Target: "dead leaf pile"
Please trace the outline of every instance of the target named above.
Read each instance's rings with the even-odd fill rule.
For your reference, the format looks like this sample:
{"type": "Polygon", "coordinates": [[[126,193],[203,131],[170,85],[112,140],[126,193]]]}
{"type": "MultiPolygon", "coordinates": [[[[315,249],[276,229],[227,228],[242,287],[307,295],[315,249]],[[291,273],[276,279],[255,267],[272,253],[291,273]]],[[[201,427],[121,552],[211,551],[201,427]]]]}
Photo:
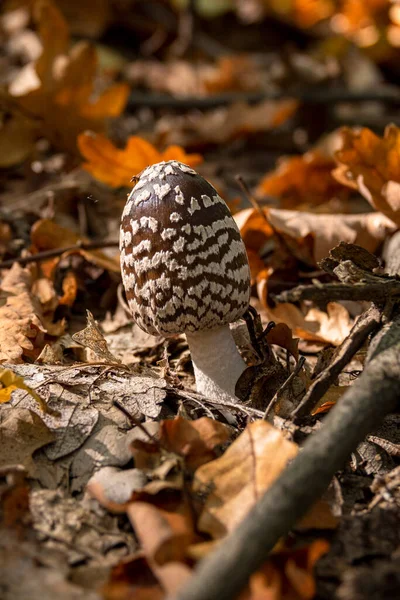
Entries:
{"type": "MultiPolygon", "coordinates": [[[[123,504],[117,504],[113,498],[105,496],[105,489],[96,475],[88,485],[89,492],[110,510],[126,512],[139,539],[142,550],[130,559],[116,567],[106,588],[106,598],[111,598],[117,590],[122,600],[135,590],[135,594],[153,593],[157,597],[176,593],[191,575],[194,563],[210,552],[218,540],[234,529],[298,451],[297,445],[285,439],[281,432],[265,421],[258,421],[248,426],[222,455],[221,448],[229,440],[230,432],[227,427],[206,417],[193,421],[178,418],[161,422],[154,438],[154,431],[146,437],[141,431],[131,445],[136,467],[148,474],[149,482],[131,491],[131,497],[123,504]],[[184,481],[191,482],[190,490],[185,486],[184,481]]],[[[314,562],[329,549],[325,540],[317,540],[305,548],[293,551],[282,542],[262,568],[253,575],[247,589],[240,598],[256,599],[261,595],[279,599],[282,588],[287,586],[293,599],[311,599],[316,591],[312,571],[314,562]]],[[[321,501],[304,520],[304,527],[328,529],[337,525],[326,502],[321,501]]],[[[115,490],[107,486],[108,494],[115,495],[115,490]]]]}

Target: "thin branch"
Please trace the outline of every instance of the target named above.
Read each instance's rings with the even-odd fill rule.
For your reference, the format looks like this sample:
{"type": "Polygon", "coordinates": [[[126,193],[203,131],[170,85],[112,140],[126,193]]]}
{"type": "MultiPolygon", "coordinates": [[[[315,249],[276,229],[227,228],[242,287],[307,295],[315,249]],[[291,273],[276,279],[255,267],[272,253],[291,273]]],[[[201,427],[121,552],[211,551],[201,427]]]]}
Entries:
{"type": "Polygon", "coordinates": [[[186,586],[175,596],[175,600],[231,600],[237,596],[247,583],[250,577],[263,563],[279,539],[286,534],[311,507],[326,489],[335,473],[342,468],[346,460],[368,433],[376,428],[386,415],[396,408],[400,394],[400,318],[396,319],[386,331],[384,337],[389,336],[390,344],[381,342],[361,376],[347,391],[325,419],[323,428],[307,439],[302,450],[288,466],[236,529],[224,540],[212,554],[201,562],[186,586]]]}
{"type": "Polygon", "coordinates": [[[342,88],[329,89],[329,88],[287,90],[279,91],[255,92],[232,92],[202,97],[176,97],[165,94],[155,94],[151,92],[141,92],[134,90],[131,94],[128,101],[128,109],[132,110],[144,106],[155,109],[160,108],[167,108],[183,110],[198,109],[210,109],[235,103],[256,103],[268,100],[295,99],[308,104],[331,104],[342,102],[362,102],[377,101],[400,104],[400,90],[393,86],[381,86],[374,89],[361,91],[342,88]]]}
{"type": "Polygon", "coordinates": [[[79,243],[72,246],[58,248],[42,251],[30,256],[14,258],[0,262],[0,269],[12,267],[16,262],[22,266],[32,263],[35,263],[50,259],[55,257],[60,256],[66,252],[70,252],[82,250],[90,250],[107,248],[112,247],[118,247],[119,243],[116,241],[101,241],[97,242],[79,243]]]}

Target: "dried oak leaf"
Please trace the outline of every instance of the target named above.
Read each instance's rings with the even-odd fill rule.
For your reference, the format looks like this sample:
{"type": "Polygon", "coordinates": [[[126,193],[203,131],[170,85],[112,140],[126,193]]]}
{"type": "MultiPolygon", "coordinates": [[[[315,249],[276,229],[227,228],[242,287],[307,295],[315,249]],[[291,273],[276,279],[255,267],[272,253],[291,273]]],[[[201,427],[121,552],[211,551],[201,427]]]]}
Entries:
{"type": "Polygon", "coordinates": [[[72,335],[72,339],[83,346],[88,348],[102,361],[113,364],[122,362],[109,351],[108,346],[103,334],[93,316],[91,312],[87,309],[87,324],[86,328],[72,335]]]}
{"type": "Polygon", "coordinates": [[[341,130],[343,144],[341,149],[336,152],[335,156],[338,166],[333,172],[334,177],[341,183],[360,192],[376,210],[384,214],[398,226],[400,226],[400,129],[392,124],[386,127],[383,138],[379,137],[367,128],[357,129],[344,128],[341,130]]]}
{"type": "Polygon", "coordinates": [[[342,241],[358,244],[373,253],[388,234],[396,231],[396,225],[387,217],[378,213],[357,214],[353,215],[343,214],[316,214],[291,210],[279,209],[264,209],[267,221],[256,211],[251,208],[236,213],[234,217],[246,246],[257,253],[269,238],[273,237],[274,229],[286,238],[294,255],[301,260],[307,260],[308,248],[307,239],[311,244],[311,255],[309,259],[315,264],[329,254],[330,250],[342,241]]]}
{"type": "MultiPolygon", "coordinates": [[[[243,433],[238,437],[220,458],[203,465],[196,470],[193,485],[194,492],[209,493],[198,522],[199,530],[208,533],[214,538],[219,538],[234,529],[284,469],[289,460],[293,459],[299,451],[297,445],[287,440],[282,433],[267,422],[260,420],[247,426],[243,433]]],[[[321,523],[320,511],[313,523],[313,527],[330,527],[337,523],[327,508],[321,523]]],[[[310,526],[313,508],[307,517],[310,526]]]]}
{"type": "Polygon", "coordinates": [[[299,209],[299,205],[314,205],[324,203],[335,196],[349,196],[346,188],[333,177],[332,172],[335,166],[335,160],[317,148],[299,156],[283,158],[279,161],[275,170],[267,174],[261,181],[257,189],[257,194],[262,196],[267,195],[276,197],[280,199],[282,208],[294,208],[299,209]]]}
{"type": "Polygon", "coordinates": [[[177,416],[175,419],[162,421],[160,431],[160,442],[164,448],[185,458],[185,465],[189,468],[194,469],[207,462],[215,458],[215,448],[227,442],[231,434],[229,428],[223,424],[207,417],[203,417],[192,421],[187,420],[177,416]]]}
{"type": "Polygon", "coordinates": [[[304,340],[324,344],[340,345],[350,332],[353,324],[347,309],[341,304],[332,302],[327,304],[327,313],[317,308],[306,309],[304,314],[302,310],[292,303],[284,303],[278,304],[274,307],[270,306],[268,302],[268,280],[264,275],[266,271],[262,271],[262,276],[257,283],[257,293],[262,306],[262,312],[266,319],[275,321],[277,323],[284,323],[292,330],[293,334],[304,340]]]}
{"type": "Polygon", "coordinates": [[[29,269],[24,269],[15,263],[3,278],[1,285],[1,291],[6,294],[6,301],[0,308],[0,362],[21,363],[24,358],[35,359],[40,352],[44,345],[44,336],[46,329],[43,323],[40,303],[38,299],[31,294],[31,283],[29,269]]]}
{"type": "Polygon", "coordinates": [[[104,135],[96,134],[90,131],[86,131],[78,136],[78,146],[81,153],[87,161],[82,166],[97,179],[113,187],[132,186],[132,177],[138,174],[149,165],[163,161],[176,160],[194,167],[203,161],[201,154],[186,154],[185,150],[178,146],[170,146],[162,152],[158,151],[151,143],[137,136],[129,137],[125,148],[121,151],[104,135]]]}
{"type": "MultiPolygon", "coordinates": [[[[98,75],[98,63],[97,52],[94,46],[86,42],[79,42],[69,52],[69,33],[67,23],[56,5],[50,0],[38,0],[33,3],[32,14],[43,48],[42,54],[37,61],[27,64],[9,86],[7,99],[15,114],[12,118],[15,122],[13,126],[21,140],[21,147],[17,149],[13,148],[14,160],[20,160],[25,157],[28,151],[27,139],[45,135],[56,147],[76,153],[76,138],[79,133],[87,128],[102,132],[105,128],[105,119],[119,115],[125,106],[129,90],[127,84],[114,84],[99,94],[96,89],[96,79],[98,75]],[[20,115],[20,111],[31,117],[24,134],[20,115]]],[[[7,128],[0,130],[0,148],[6,144],[7,128]]],[[[15,144],[11,137],[9,144],[15,144]]]]}
{"type": "Polygon", "coordinates": [[[2,442],[2,450],[0,456],[0,466],[15,464],[22,464],[28,471],[30,476],[34,476],[36,471],[32,457],[34,451],[46,445],[54,440],[54,435],[45,424],[39,416],[32,411],[15,407],[7,413],[0,426],[0,438],[2,442]]]}
{"type": "Polygon", "coordinates": [[[313,574],[314,567],[319,558],[329,551],[329,543],[322,539],[317,539],[309,545],[301,548],[293,549],[280,549],[272,553],[268,561],[256,572],[250,578],[248,588],[243,591],[238,600],[259,600],[263,599],[274,600],[310,600],[315,597],[316,589],[316,583],[313,574]]]}

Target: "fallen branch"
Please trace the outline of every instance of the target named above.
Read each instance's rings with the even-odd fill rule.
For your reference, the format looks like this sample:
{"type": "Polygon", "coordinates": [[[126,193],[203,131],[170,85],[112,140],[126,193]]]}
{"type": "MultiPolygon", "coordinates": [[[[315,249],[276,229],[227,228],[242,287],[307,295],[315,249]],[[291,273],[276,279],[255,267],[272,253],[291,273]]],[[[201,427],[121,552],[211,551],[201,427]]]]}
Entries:
{"type": "Polygon", "coordinates": [[[284,291],[272,298],[277,302],[297,302],[305,300],[311,300],[317,304],[326,304],[326,303],[340,300],[363,301],[385,302],[388,296],[400,296],[400,280],[394,279],[382,279],[382,282],[376,283],[364,283],[350,284],[330,283],[314,285],[300,285],[292,289],[284,291]]]}
{"type": "Polygon", "coordinates": [[[10,259],[0,262],[0,269],[8,268],[12,267],[15,262],[23,266],[32,263],[40,262],[55,257],[60,256],[66,252],[72,252],[82,250],[90,250],[107,248],[112,247],[118,247],[118,241],[103,241],[101,242],[97,242],[81,243],[66,247],[51,249],[36,253],[32,255],[10,259]]]}
{"type": "Polygon", "coordinates": [[[395,409],[400,395],[400,318],[396,318],[386,330],[363,373],[348,390],[326,418],[322,429],[308,438],[302,450],[254,507],[234,532],[223,541],[214,553],[200,563],[192,579],[176,596],[176,600],[231,600],[237,597],[253,573],[261,566],[280,537],[284,536],[307,511],[326,489],[335,473],[342,468],[351,453],[370,431],[374,430],[386,415],[395,409]]]}

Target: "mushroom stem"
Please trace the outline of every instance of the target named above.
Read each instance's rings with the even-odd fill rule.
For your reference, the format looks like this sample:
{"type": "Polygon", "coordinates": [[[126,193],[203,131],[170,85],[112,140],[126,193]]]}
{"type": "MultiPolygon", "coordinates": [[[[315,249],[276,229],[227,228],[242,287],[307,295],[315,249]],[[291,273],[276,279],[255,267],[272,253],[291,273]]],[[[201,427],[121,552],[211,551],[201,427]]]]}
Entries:
{"type": "Polygon", "coordinates": [[[197,390],[201,394],[210,398],[239,401],[235,393],[235,386],[240,376],[247,367],[240,355],[228,324],[218,328],[194,332],[186,332],[187,339],[194,368],[197,390]]]}

